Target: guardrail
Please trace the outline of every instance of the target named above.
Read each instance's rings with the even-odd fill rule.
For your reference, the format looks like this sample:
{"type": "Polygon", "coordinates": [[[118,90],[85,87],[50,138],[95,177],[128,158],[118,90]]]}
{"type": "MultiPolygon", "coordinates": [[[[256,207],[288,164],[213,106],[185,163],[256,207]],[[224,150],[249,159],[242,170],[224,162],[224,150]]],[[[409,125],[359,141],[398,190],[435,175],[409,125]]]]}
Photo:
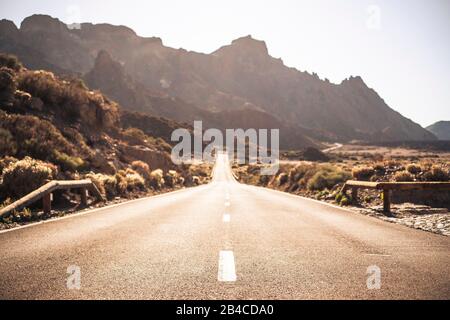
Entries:
{"type": "Polygon", "coordinates": [[[52,192],[58,190],[81,189],[81,203],[86,206],[87,204],[88,189],[99,199],[104,200],[103,196],[92,181],[89,179],[84,180],[75,180],[59,181],[57,180],[51,181],[20,199],[0,210],[0,218],[10,215],[13,212],[21,209],[41,199],[43,200],[43,211],[47,214],[51,212],[52,192]]]}
{"type": "Polygon", "coordinates": [[[374,182],[360,181],[348,180],[344,185],[341,191],[344,194],[348,189],[352,189],[352,198],[357,200],[358,189],[374,189],[382,191],[383,201],[383,211],[390,214],[391,196],[391,191],[394,190],[450,190],[450,182],[374,182]]]}

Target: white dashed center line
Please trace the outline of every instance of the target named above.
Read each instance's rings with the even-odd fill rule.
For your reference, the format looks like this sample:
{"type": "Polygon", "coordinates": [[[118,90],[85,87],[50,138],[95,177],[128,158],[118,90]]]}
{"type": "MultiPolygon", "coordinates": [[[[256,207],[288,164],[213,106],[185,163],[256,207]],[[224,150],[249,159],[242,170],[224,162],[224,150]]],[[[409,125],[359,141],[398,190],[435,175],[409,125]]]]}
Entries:
{"type": "Polygon", "coordinates": [[[230,205],[230,201],[226,201],[225,204],[226,207],[229,207],[230,205]]]}
{"type": "Polygon", "coordinates": [[[223,282],[232,282],[236,281],[236,276],[235,267],[234,256],[233,251],[227,251],[223,250],[225,251],[220,251],[219,258],[218,281],[223,282]]]}
{"type": "Polygon", "coordinates": [[[224,214],[223,217],[223,222],[227,223],[230,222],[231,216],[230,218],[230,214],[224,214]]]}

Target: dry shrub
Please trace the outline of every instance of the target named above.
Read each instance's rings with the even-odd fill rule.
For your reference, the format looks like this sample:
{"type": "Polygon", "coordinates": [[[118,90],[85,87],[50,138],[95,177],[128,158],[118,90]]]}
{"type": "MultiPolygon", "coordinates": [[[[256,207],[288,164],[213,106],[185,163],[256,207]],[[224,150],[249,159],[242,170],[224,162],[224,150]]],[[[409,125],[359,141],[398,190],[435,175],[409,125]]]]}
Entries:
{"type": "Polygon", "coordinates": [[[103,179],[102,178],[102,174],[96,174],[92,172],[85,176],[85,178],[90,179],[92,182],[97,188],[101,194],[105,195],[106,193],[106,192],[103,179]]]}
{"type": "Polygon", "coordinates": [[[13,157],[7,156],[5,157],[0,159],[0,176],[5,168],[9,166],[10,164],[18,161],[19,160],[13,157]]]}
{"type": "Polygon", "coordinates": [[[99,173],[92,173],[87,174],[85,177],[90,179],[102,194],[106,196],[109,200],[118,194],[117,185],[117,181],[115,176],[108,175],[99,173]]]}
{"type": "Polygon", "coordinates": [[[192,183],[195,185],[200,185],[201,181],[200,177],[196,176],[192,176],[192,183]]]}
{"type": "Polygon", "coordinates": [[[71,122],[81,119],[86,125],[98,127],[110,127],[117,123],[119,117],[117,105],[97,91],[89,91],[81,79],[62,80],[58,78],[51,72],[39,70],[41,71],[29,71],[21,72],[18,78],[18,89],[29,93],[34,97],[40,98],[46,108],[58,113],[61,117],[71,122]]]}
{"type": "Polygon", "coordinates": [[[134,145],[143,145],[147,143],[148,138],[146,134],[141,130],[136,128],[129,128],[123,131],[123,137],[129,144],[134,145]]]}
{"type": "Polygon", "coordinates": [[[122,175],[120,173],[116,173],[114,177],[115,177],[116,183],[116,188],[117,192],[119,195],[123,195],[127,193],[128,186],[126,178],[122,175]]]}
{"type": "Polygon", "coordinates": [[[368,181],[375,173],[375,171],[373,167],[365,166],[359,166],[352,169],[352,175],[355,179],[363,181],[368,181]]]}
{"type": "Polygon", "coordinates": [[[131,168],[138,173],[143,177],[147,185],[149,185],[150,181],[150,172],[151,172],[150,168],[148,164],[142,161],[135,161],[131,163],[131,168]]]}
{"type": "Polygon", "coordinates": [[[17,199],[31,192],[45,184],[47,181],[55,178],[57,174],[57,168],[53,164],[33,159],[29,157],[25,157],[24,159],[16,162],[11,162],[3,171],[2,177],[3,179],[3,187],[7,195],[17,199]]]}
{"type": "Polygon", "coordinates": [[[414,181],[414,177],[410,172],[406,171],[397,171],[394,176],[394,180],[397,182],[409,182],[414,181]]]}
{"type": "Polygon", "coordinates": [[[5,67],[11,69],[15,71],[20,71],[23,67],[22,65],[16,56],[8,54],[0,53],[0,67],[5,67]]]}
{"type": "Polygon", "coordinates": [[[392,160],[389,160],[385,162],[385,166],[389,168],[394,169],[400,166],[402,164],[399,161],[391,159],[392,160]]]}
{"type": "Polygon", "coordinates": [[[382,163],[376,163],[373,167],[373,168],[375,172],[375,174],[379,175],[383,175],[384,174],[386,170],[384,164],[382,163]]]}
{"type": "Polygon", "coordinates": [[[425,180],[428,181],[448,181],[449,179],[449,172],[447,171],[443,168],[439,166],[435,165],[431,167],[430,171],[425,172],[424,177],[425,180]]]}
{"type": "Polygon", "coordinates": [[[31,71],[23,72],[19,77],[19,88],[24,91],[28,92],[32,95],[40,98],[44,103],[54,105],[58,104],[62,102],[63,89],[61,84],[57,80],[53,73],[46,71],[41,70],[39,71],[31,71]]]}
{"type": "Polygon", "coordinates": [[[420,174],[418,173],[422,172],[422,169],[419,165],[415,164],[410,164],[406,166],[406,171],[407,171],[412,174],[414,175],[415,174],[420,174]]]}
{"type": "Polygon", "coordinates": [[[316,168],[316,165],[315,165],[303,163],[298,165],[289,171],[289,179],[291,183],[296,183],[298,182],[305,177],[306,174],[315,168],[316,168]]]}
{"type": "Polygon", "coordinates": [[[17,88],[17,84],[14,75],[14,71],[6,67],[0,67],[0,102],[1,104],[12,105],[14,98],[14,94],[17,88]]]}
{"type": "Polygon", "coordinates": [[[283,185],[287,182],[288,182],[289,177],[288,174],[284,173],[280,173],[277,177],[276,182],[277,186],[281,186],[283,185]]]}
{"type": "Polygon", "coordinates": [[[75,148],[74,144],[69,143],[57,128],[49,121],[40,119],[34,116],[13,114],[9,114],[0,111],[0,127],[4,130],[8,130],[11,134],[17,147],[16,155],[20,157],[30,156],[34,158],[52,162],[56,162],[54,157],[54,149],[72,156],[75,148]]]}
{"type": "MultiPolygon", "coordinates": [[[[126,190],[131,192],[145,190],[145,181],[143,177],[134,170],[130,168],[125,169],[127,170],[121,170],[116,174],[123,177],[126,182],[127,187],[126,190]]],[[[123,179],[122,182],[123,184],[123,179]]]]}
{"type": "Polygon", "coordinates": [[[11,156],[16,154],[17,152],[18,147],[16,142],[13,136],[10,131],[6,129],[0,128],[0,156],[11,156]]]}
{"type": "Polygon", "coordinates": [[[165,183],[164,179],[163,170],[161,169],[157,169],[153,171],[152,171],[150,175],[150,186],[155,189],[158,190],[162,188],[162,187],[165,183]]]}
{"type": "Polygon", "coordinates": [[[165,185],[171,188],[175,186],[175,185],[179,183],[180,177],[178,173],[174,170],[169,170],[165,176],[164,177],[165,185]]]}

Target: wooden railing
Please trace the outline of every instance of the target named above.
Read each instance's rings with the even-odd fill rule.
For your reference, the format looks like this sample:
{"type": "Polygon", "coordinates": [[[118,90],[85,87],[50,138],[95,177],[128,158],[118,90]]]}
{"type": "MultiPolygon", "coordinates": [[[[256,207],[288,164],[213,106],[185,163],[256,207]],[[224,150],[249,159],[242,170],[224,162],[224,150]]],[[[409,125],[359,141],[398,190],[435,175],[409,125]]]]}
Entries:
{"type": "Polygon", "coordinates": [[[350,180],[345,183],[341,191],[344,193],[351,188],[352,192],[352,198],[357,200],[358,189],[372,189],[381,190],[383,197],[383,212],[390,213],[391,198],[390,200],[392,190],[450,190],[450,182],[378,182],[356,181],[350,180]]]}
{"type": "Polygon", "coordinates": [[[43,202],[43,211],[47,214],[51,212],[52,192],[57,190],[80,189],[81,191],[81,202],[83,205],[87,205],[88,190],[92,192],[98,199],[104,200],[103,196],[92,181],[89,179],[84,180],[78,180],[56,181],[58,180],[51,181],[20,199],[0,210],[0,219],[9,215],[13,212],[20,210],[41,199],[43,202]]]}

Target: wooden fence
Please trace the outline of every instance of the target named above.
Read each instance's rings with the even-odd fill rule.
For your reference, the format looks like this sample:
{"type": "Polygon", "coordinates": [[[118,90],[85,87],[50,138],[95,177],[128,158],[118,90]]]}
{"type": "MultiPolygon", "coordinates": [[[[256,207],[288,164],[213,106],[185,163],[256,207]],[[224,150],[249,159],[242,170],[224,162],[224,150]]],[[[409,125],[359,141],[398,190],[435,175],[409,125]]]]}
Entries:
{"type": "Polygon", "coordinates": [[[383,212],[390,213],[391,197],[391,191],[394,190],[450,190],[450,182],[377,182],[357,181],[349,180],[344,185],[341,192],[345,193],[347,190],[352,189],[352,198],[357,200],[358,189],[372,189],[381,190],[383,197],[383,212]]]}
{"type": "Polygon", "coordinates": [[[12,212],[20,210],[27,206],[34,203],[42,198],[43,204],[43,211],[47,214],[51,212],[52,192],[57,190],[80,189],[81,193],[81,202],[83,205],[87,205],[88,190],[92,192],[98,199],[104,200],[103,196],[92,181],[89,179],[84,180],[78,180],[56,181],[58,180],[51,181],[20,199],[0,210],[0,218],[10,215],[12,212]]]}

